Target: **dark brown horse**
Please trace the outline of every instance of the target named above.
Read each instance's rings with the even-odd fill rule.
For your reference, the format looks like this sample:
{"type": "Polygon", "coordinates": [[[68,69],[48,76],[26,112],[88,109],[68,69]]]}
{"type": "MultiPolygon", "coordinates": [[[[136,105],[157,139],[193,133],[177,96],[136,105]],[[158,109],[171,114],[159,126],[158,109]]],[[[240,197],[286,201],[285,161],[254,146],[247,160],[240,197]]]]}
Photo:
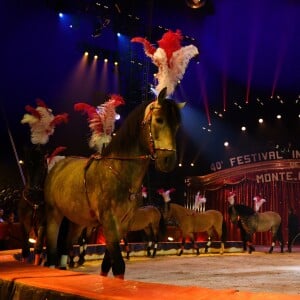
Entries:
{"type": "Polygon", "coordinates": [[[175,219],[175,220],[182,232],[182,238],[181,249],[178,255],[182,254],[184,249],[186,238],[190,239],[192,243],[194,248],[196,247],[197,255],[200,255],[199,248],[195,246],[195,234],[200,233],[206,232],[209,236],[209,240],[205,248],[206,253],[211,244],[211,240],[216,234],[221,241],[220,253],[223,254],[224,250],[224,245],[226,232],[226,228],[222,213],[216,210],[208,210],[204,212],[197,212],[193,210],[188,209],[180,205],[172,203],[167,203],[165,211],[165,218],[168,219],[175,219]]]}
{"type": "MultiPolygon", "coordinates": [[[[152,256],[154,258],[156,254],[158,243],[159,235],[163,236],[166,231],[166,228],[163,216],[159,209],[157,207],[149,205],[150,206],[144,206],[137,209],[129,223],[128,232],[137,231],[143,230],[147,237],[147,255],[148,257],[152,256]],[[153,252],[151,256],[151,249],[153,245],[153,252]]],[[[130,252],[127,240],[127,237],[123,238],[124,242],[125,249],[127,254],[127,259],[129,259],[130,252]]]]}
{"type": "Polygon", "coordinates": [[[23,260],[28,260],[30,253],[30,248],[34,246],[35,259],[34,263],[37,265],[40,264],[40,256],[43,250],[45,231],[45,211],[44,192],[43,187],[48,168],[47,167],[46,154],[42,145],[34,145],[31,149],[27,149],[25,155],[24,170],[26,182],[18,206],[18,215],[22,233],[21,240],[22,238],[22,256],[23,260]],[[35,244],[29,242],[29,237],[34,238],[35,244]]]}
{"type": "Polygon", "coordinates": [[[272,244],[268,252],[272,254],[276,241],[279,241],[281,249],[281,252],[283,252],[284,244],[282,232],[282,221],[280,215],[277,213],[272,211],[268,211],[260,213],[256,212],[250,207],[245,205],[239,204],[235,204],[229,206],[228,210],[230,218],[233,223],[237,223],[240,219],[240,223],[244,230],[246,234],[247,243],[248,247],[248,252],[250,253],[255,249],[252,245],[252,237],[255,232],[264,232],[271,231],[272,235],[272,244]]]}
{"type": "Polygon", "coordinates": [[[155,101],[142,103],[132,111],[101,155],[95,155],[89,158],[69,157],[57,163],[47,176],[45,184],[45,197],[47,208],[47,253],[48,265],[55,266],[57,259],[57,239],[60,224],[64,216],[73,223],[83,227],[102,226],[106,244],[106,249],[101,268],[101,275],[106,276],[111,268],[115,277],[124,278],[125,266],[120,247],[120,241],[128,231],[129,223],[137,208],[137,200],[144,176],[151,161],[153,161],[157,169],[164,172],[168,172],[174,169],[177,160],[176,149],[176,133],[180,123],[180,109],[178,104],[171,100],[165,98],[167,89],[163,89],[155,101]]]}

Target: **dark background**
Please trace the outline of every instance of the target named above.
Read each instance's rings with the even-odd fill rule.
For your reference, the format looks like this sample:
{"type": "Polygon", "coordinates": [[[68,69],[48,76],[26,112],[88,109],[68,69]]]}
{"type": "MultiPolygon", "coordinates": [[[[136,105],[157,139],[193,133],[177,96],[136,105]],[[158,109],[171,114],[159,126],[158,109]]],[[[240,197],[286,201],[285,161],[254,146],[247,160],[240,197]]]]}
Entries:
{"type": "MultiPolygon", "coordinates": [[[[184,0],[108,1],[36,1],[3,0],[1,4],[1,110],[0,188],[23,185],[16,158],[23,158],[24,147],[30,143],[30,127],[19,123],[25,113],[24,106],[29,104],[35,107],[35,98],[42,98],[55,114],[67,112],[71,115],[69,123],[59,127],[50,139],[49,150],[59,146],[67,146],[66,155],[90,155],[92,151],[88,147],[88,130],[86,119],[72,110],[75,102],[84,101],[94,105],[102,104],[110,93],[120,93],[125,99],[126,105],[118,109],[122,119],[115,124],[119,127],[129,111],[139,103],[152,97],[148,87],[153,83],[154,67],[144,53],[141,44],[130,44],[130,38],[136,36],[146,37],[157,47],[156,43],[167,29],[180,29],[185,37],[183,44],[195,44],[201,54],[190,61],[184,78],[173,95],[174,100],[188,102],[183,111],[183,125],[178,135],[178,148],[179,160],[183,165],[170,174],[156,174],[151,167],[145,179],[153,198],[157,198],[156,189],[176,187],[175,197],[179,201],[183,194],[185,176],[202,175],[211,172],[211,162],[225,161],[226,157],[246,153],[275,150],[284,151],[290,142],[292,149],[299,149],[300,54],[299,29],[300,2],[295,0],[207,0],[204,6],[198,9],[191,9],[184,0]],[[87,72],[76,78],[76,68],[85,50],[99,56],[93,82],[87,72]],[[107,75],[105,81],[101,75],[104,56],[109,58],[107,75]],[[114,59],[119,62],[119,83],[114,84],[114,59]],[[265,121],[263,128],[257,124],[258,117],[263,117],[265,121]],[[240,129],[241,125],[247,126],[247,133],[242,133],[240,129]],[[223,144],[226,139],[231,146],[225,150],[223,144]],[[277,112],[282,114],[282,120],[275,119],[277,112]],[[64,18],[59,18],[58,12],[64,12],[64,18]],[[116,35],[117,31],[123,34],[119,39],[116,35]]],[[[87,66],[92,67],[92,59],[87,66]]]]}

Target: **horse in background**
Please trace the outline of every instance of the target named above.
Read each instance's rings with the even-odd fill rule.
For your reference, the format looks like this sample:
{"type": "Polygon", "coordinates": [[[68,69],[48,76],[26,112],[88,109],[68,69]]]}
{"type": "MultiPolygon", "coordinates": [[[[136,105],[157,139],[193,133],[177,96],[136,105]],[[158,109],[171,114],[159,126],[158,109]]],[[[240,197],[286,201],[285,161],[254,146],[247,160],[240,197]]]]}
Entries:
{"type": "Polygon", "coordinates": [[[272,243],[268,252],[272,253],[277,240],[279,241],[281,249],[282,254],[284,249],[284,244],[282,230],[282,221],[281,217],[278,213],[271,211],[261,212],[263,213],[256,212],[250,207],[245,205],[239,204],[229,204],[228,212],[231,220],[235,225],[240,219],[240,222],[247,235],[247,239],[248,251],[250,253],[255,250],[252,244],[252,237],[254,233],[259,232],[264,232],[271,231],[272,235],[272,243]]]}
{"type": "Polygon", "coordinates": [[[180,113],[180,105],[171,100],[166,98],[166,89],[163,89],[154,101],[142,103],[133,110],[100,155],[94,155],[89,158],[77,157],[69,157],[57,163],[48,174],[45,183],[45,197],[47,213],[47,261],[49,266],[55,267],[57,259],[57,239],[60,225],[64,216],[73,223],[85,227],[93,227],[102,226],[106,244],[106,249],[101,267],[101,276],[107,276],[111,268],[115,277],[124,278],[125,268],[125,263],[121,253],[120,240],[127,234],[129,223],[137,208],[137,196],[140,192],[142,181],[151,161],[153,161],[157,170],[164,172],[169,172],[173,170],[177,162],[176,143],[176,133],[180,125],[181,118],[180,113]]]}
{"type": "Polygon", "coordinates": [[[44,183],[48,169],[45,150],[42,145],[35,145],[30,149],[25,150],[24,171],[26,181],[25,186],[22,192],[22,196],[18,204],[18,216],[22,232],[21,239],[22,247],[21,252],[22,260],[25,261],[29,259],[30,255],[30,248],[34,246],[34,252],[35,256],[34,261],[35,266],[41,264],[41,256],[44,244],[45,228],[45,213],[44,190],[44,183]],[[28,238],[32,238],[31,242],[28,238]]]}
{"type": "Polygon", "coordinates": [[[197,212],[193,210],[188,209],[180,205],[172,203],[167,203],[165,211],[165,219],[175,219],[178,225],[182,232],[182,236],[181,249],[178,255],[182,255],[185,246],[186,238],[189,238],[191,241],[194,249],[196,249],[198,255],[200,254],[199,247],[195,245],[196,233],[207,232],[209,239],[205,247],[205,253],[207,253],[208,249],[211,245],[211,239],[215,237],[215,233],[221,241],[220,255],[224,253],[224,243],[226,239],[226,226],[221,212],[216,210],[207,210],[204,212],[197,212]]]}
{"type": "MultiPolygon", "coordinates": [[[[148,206],[139,207],[135,212],[132,218],[129,223],[128,227],[128,231],[129,232],[142,230],[145,232],[147,239],[147,256],[154,258],[156,254],[158,244],[159,236],[164,236],[166,232],[166,225],[162,214],[158,208],[150,205],[148,206]],[[153,252],[151,256],[151,249],[153,246],[153,252]]],[[[128,234],[124,239],[124,245],[126,253],[126,258],[129,259],[130,251],[128,243],[128,239],[127,238],[128,234]]]]}

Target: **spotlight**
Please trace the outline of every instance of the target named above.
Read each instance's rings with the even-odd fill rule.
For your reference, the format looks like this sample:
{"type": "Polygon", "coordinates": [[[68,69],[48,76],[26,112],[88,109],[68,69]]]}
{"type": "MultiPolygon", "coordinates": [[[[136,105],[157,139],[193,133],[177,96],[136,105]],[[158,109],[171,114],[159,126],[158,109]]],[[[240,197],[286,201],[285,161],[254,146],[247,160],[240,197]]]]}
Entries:
{"type": "Polygon", "coordinates": [[[193,9],[197,9],[202,7],[206,4],[206,0],[185,0],[188,7],[192,8],[193,9]]]}

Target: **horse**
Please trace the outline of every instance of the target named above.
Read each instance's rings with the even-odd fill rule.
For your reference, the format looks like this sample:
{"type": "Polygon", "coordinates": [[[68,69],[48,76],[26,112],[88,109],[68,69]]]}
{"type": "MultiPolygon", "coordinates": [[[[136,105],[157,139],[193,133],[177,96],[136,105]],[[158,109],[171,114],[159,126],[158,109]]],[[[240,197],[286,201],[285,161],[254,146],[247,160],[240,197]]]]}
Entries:
{"type": "Polygon", "coordinates": [[[272,243],[270,248],[268,252],[272,253],[277,240],[279,241],[281,247],[281,251],[283,254],[284,244],[282,230],[282,221],[281,217],[278,213],[271,211],[261,212],[263,213],[256,212],[250,207],[245,205],[239,204],[234,204],[229,206],[228,211],[231,221],[235,224],[239,219],[241,224],[247,235],[247,239],[248,251],[251,254],[255,250],[252,244],[252,237],[255,232],[266,232],[270,230],[272,234],[272,243]]]}
{"type": "Polygon", "coordinates": [[[41,262],[41,256],[44,244],[45,228],[45,211],[44,192],[43,188],[48,169],[47,164],[45,151],[42,145],[34,145],[31,149],[27,149],[25,153],[25,161],[23,170],[25,171],[25,185],[20,199],[18,205],[18,216],[22,233],[21,238],[22,249],[21,251],[22,261],[28,261],[30,254],[30,248],[34,245],[29,241],[29,237],[35,239],[34,250],[35,257],[34,264],[38,266],[41,262]]]}
{"type": "MultiPolygon", "coordinates": [[[[154,206],[149,205],[147,206],[139,207],[135,212],[132,218],[129,223],[128,232],[143,230],[147,237],[147,256],[154,258],[156,254],[159,236],[159,234],[164,235],[166,231],[166,228],[163,216],[159,209],[154,206]],[[153,252],[151,256],[151,250],[153,244],[153,252]]],[[[124,245],[126,252],[126,258],[129,259],[130,250],[129,249],[127,235],[124,239],[124,245]]]]}
{"type": "Polygon", "coordinates": [[[154,101],[142,102],[128,116],[112,138],[111,142],[104,148],[101,154],[94,154],[88,158],[69,156],[57,163],[47,175],[44,188],[47,213],[47,233],[46,237],[47,257],[47,265],[52,268],[56,266],[57,256],[57,246],[58,228],[64,216],[78,226],[88,227],[101,225],[106,242],[106,248],[101,267],[100,275],[107,276],[111,268],[115,277],[124,279],[125,269],[125,263],[121,253],[120,240],[128,231],[128,225],[137,208],[137,196],[140,192],[142,181],[152,160],[156,169],[162,172],[169,172],[174,169],[177,161],[176,142],[176,134],[181,122],[181,116],[180,112],[181,104],[166,98],[166,88],[164,88],[154,101]]]}
{"type": "Polygon", "coordinates": [[[182,236],[181,249],[178,255],[182,255],[184,249],[186,238],[190,238],[194,249],[196,249],[198,255],[200,254],[199,247],[196,247],[195,244],[196,233],[207,232],[209,240],[205,248],[205,253],[207,253],[208,249],[211,245],[211,240],[216,233],[221,240],[220,254],[224,254],[224,244],[226,237],[226,226],[221,212],[216,210],[208,210],[204,212],[198,212],[186,208],[181,205],[173,203],[167,203],[165,211],[165,218],[167,219],[174,218],[182,232],[182,236]]]}

